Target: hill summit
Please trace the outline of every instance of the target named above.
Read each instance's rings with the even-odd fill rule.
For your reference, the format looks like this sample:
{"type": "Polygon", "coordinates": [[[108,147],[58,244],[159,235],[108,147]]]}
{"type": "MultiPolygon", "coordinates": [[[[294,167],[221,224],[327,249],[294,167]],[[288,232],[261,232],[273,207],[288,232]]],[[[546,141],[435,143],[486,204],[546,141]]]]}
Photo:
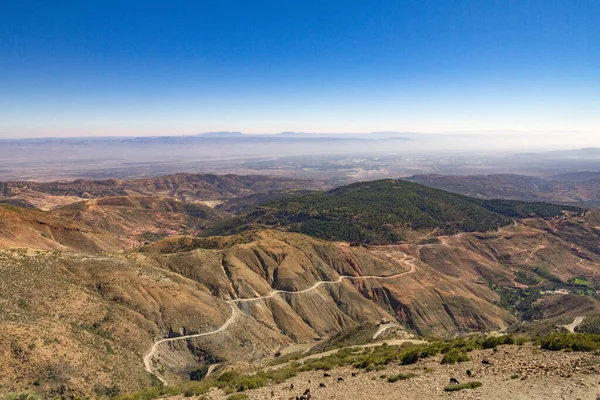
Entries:
{"type": "Polygon", "coordinates": [[[402,180],[380,180],[352,184],[324,192],[317,192],[285,198],[265,203],[248,214],[226,222],[206,231],[206,235],[232,233],[264,226],[273,227],[301,233],[321,239],[380,244],[388,244],[430,234],[452,234],[462,232],[481,232],[492,231],[512,223],[512,218],[541,217],[559,217],[564,211],[581,212],[580,208],[542,203],[530,203],[508,200],[485,200],[472,198],[402,180]]]}

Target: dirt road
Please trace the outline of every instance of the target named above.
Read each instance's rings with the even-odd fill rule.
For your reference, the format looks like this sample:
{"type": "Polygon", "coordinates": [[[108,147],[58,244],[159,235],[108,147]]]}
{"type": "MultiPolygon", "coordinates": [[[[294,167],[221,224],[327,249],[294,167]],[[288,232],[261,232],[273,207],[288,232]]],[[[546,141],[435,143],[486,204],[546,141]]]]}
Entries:
{"type": "Polygon", "coordinates": [[[316,283],[309,288],[297,291],[275,290],[267,295],[251,298],[226,300],[232,310],[230,318],[220,327],[214,330],[208,332],[169,338],[161,339],[155,342],[143,358],[145,370],[154,375],[165,385],[167,385],[166,380],[152,370],[152,360],[160,344],[167,342],[171,342],[175,341],[208,336],[216,334],[225,330],[234,322],[241,312],[236,304],[262,300],[271,298],[279,294],[299,294],[308,292],[317,288],[322,285],[341,283],[344,279],[355,280],[377,279],[379,280],[394,279],[405,275],[414,273],[416,268],[413,262],[414,258],[404,255],[404,259],[398,261],[404,262],[408,260],[410,263],[410,270],[404,272],[387,276],[367,275],[358,276],[342,275],[335,281],[320,281],[316,283]]]}

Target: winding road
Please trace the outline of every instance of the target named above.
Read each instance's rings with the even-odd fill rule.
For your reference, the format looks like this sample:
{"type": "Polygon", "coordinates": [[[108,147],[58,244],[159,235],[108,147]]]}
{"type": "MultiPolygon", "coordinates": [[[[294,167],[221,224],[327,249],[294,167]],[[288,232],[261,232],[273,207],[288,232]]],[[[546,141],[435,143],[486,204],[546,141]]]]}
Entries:
{"type": "Polygon", "coordinates": [[[531,250],[529,255],[524,262],[524,263],[528,263],[532,260],[536,253],[546,248],[547,246],[543,244],[542,245],[538,245],[532,252],[531,250]]]}
{"type": "Polygon", "coordinates": [[[280,294],[302,294],[313,290],[322,285],[341,283],[344,279],[355,280],[360,280],[375,279],[382,280],[393,279],[413,273],[417,270],[414,264],[414,258],[404,254],[403,260],[397,260],[400,262],[410,261],[410,271],[385,276],[371,275],[352,276],[350,275],[341,275],[336,281],[320,281],[316,283],[309,288],[297,291],[279,290],[275,290],[267,295],[251,298],[224,300],[230,306],[232,311],[231,315],[223,325],[216,329],[208,332],[168,338],[161,339],[155,342],[143,358],[143,361],[146,371],[154,375],[165,385],[167,385],[166,380],[152,370],[152,360],[158,348],[162,343],[208,336],[216,334],[225,330],[233,323],[241,313],[236,304],[268,299],[280,294]]]}
{"type": "Polygon", "coordinates": [[[577,316],[579,317],[575,317],[574,321],[570,324],[564,325],[557,325],[566,329],[571,333],[575,333],[575,329],[585,320],[585,317],[581,316],[577,316]]]}
{"type": "Polygon", "coordinates": [[[165,385],[168,383],[161,377],[157,374],[153,372],[152,368],[151,361],[159,345],[166,342],[171,342],[181,340],[206,336],[218,333],[228,328],[235,320],[240,313],[240,311],[237,307],[232,304],[229,304],[231,308],[232,312],[231,316],[229,318],[222,326],[215,330],[203,333],[175,337],[162,339],[155,342],[152,346],[148,353],[144,356],[143,360],[146,371],[147,371],[153,374],[165,385]]]}

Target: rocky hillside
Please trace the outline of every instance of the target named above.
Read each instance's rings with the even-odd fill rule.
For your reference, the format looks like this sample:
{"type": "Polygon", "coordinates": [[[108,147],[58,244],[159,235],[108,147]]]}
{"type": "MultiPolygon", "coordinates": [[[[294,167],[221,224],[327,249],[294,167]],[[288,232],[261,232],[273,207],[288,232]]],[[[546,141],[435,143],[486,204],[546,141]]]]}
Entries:
{"type": "Polygon", "coordinates": [[[597,173],[580,174],[574,174],[578,178],[570,178],[568,174],[547,179],[522,175],[509,174],[471,175],[464,176],[456,175],[439,175],[435,174],[414,176],[404,179],[431,187],[481,199],[506,199],[526,201],[537,201],[591,207],[600,207],[600,180],[597,173]]]}
{"type": "Polygon", "coordinates": [[[117,180],[113,179],[98,181],[93,181],[80,179],[70,182],[24,182],[20,181],[0,182],[0,200],[34,207],[47,210],[53,207],[87,199],[111,196],[168,196],[179,200],[191,202],[202,201],[217,204],[221,201],[232,198],[276,190],[317,190],[326,187],[322,182],[255,175],[216,175],[194,174],[178,174],[163,177],[128,180],[117,180]]]}
{"type": "MultiPolygon", "coordinates": [[[[324,340],[336,336],[339,344],[355,341],[358,326],[375,326],[385,319],[394,329],[368,333],[384,338],[392,332],[405,339],[413,335],[447,337],[500,330],[540,319],[552,319],[552,324],[599,313],[600,215],[597,211],[580,215],[579,210],[545,204],[476,200],[402,181],[381,181],[346,186],[334,191],[273,199],[246,215],[232,219],[235,224],[259,213],[263,218],[244,225],[242,233],[226,236],[206,236],[207,227],[220,226],[231,217],[227,211],[167,196],[112,195],[80,201],[46,211],[3,204],[0,211],[0,391],[35,389],[49,396],[76,396],[125,392],[163,383],[175,384],[206,373],[210,364],[246,366],[279,354],[323,346],[324,340]],[[376,238],[388,233],[417,232],[405,242],[381,246],[320,239],[299,231],[314,223],[354,225],[376,238]],[[470,224],[494,224],[468,233],[470,224]]],[[[232,207],[246,207],[250,202],[230,203],[232,207]]]]}
{"type": "Polygon", "coordinates": [[[598,314],[598,302],[588,290],[598,285],[596,274],[600,256],[584,246],[576,247],[562,238],[562,229],[575,230],[579,237],[596,234],[594,222],[580,219],[545,221],[542,227],[534,218],[495,233],[469,233],[442,237],[435,243],[369,247],[317,240],[304,235],[270,230],[227,237],[173,237],[152,244],[135,253],[96,254],[11,250],[2,252],[0,325],[3,354],[0,381],[4,391],[36,388],[52,394],[80,394],[115,387],[124,392],[148,385],[155,379],[144,370],[142,359],[157,338],[215,331],[235,316],[225,330],[203,337],[178,340],[158,346],[152,360],[153,371],[171,383],[187,378],[190,371],[204,365],[226,361],[244,363],[270,356],[291,345],[314,342],[365,323],[378,323],[382,318],[397,322],[403,330],[423,335],[453,336],[461,333],[500,330],[537,311],[553,309],[553,317],[571,318],[573,313],[598,314]],[[559,306],[566,293],[573,299],[586,299],[590,306],[573,309],[559,306]],[[340,276],[393,276],[389,279],[347,279],[340,282],[315,286],[320,281],[337,282],[340,276]],[[273,294],[274,290],[304,293],[273,294]],[[227,302],[237,299],[255,299],[239,303],[227,302]]]}
{"type": "Polygon", "coordinates": [[[202,204],[184,202],[168,197],[155,197],[115,196],[77,202],[48,211],[44,211],[4,204],[0,204],[0,247],[22,247],[34,249],[79,251],[90,252],[126,250],[176,234],[198,234],[209,226],[225,219],[229,215],[202,204]]]}

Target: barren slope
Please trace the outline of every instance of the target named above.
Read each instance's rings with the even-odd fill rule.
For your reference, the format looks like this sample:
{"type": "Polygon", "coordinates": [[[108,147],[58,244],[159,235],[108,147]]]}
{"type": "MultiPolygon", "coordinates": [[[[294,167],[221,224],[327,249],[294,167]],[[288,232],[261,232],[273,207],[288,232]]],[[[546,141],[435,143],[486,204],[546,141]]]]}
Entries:
{"type": "Polygon", "coordinates": [[[0,200],[17,200],[45,210],[85,199],[112,196],[167,196],[181,200],[193,202],[221,201],[235,197],[276,190],[292,190],[296,189],[311,190],[323,189],[325,185],[320,182],[308,180],[302,180],[256,175],[227,175],[178,174],[168,176],[130,180],[117,180],[113,179],[98,181],[85,180],[81,179],[70,182],[0,182],[0,200]]]}

